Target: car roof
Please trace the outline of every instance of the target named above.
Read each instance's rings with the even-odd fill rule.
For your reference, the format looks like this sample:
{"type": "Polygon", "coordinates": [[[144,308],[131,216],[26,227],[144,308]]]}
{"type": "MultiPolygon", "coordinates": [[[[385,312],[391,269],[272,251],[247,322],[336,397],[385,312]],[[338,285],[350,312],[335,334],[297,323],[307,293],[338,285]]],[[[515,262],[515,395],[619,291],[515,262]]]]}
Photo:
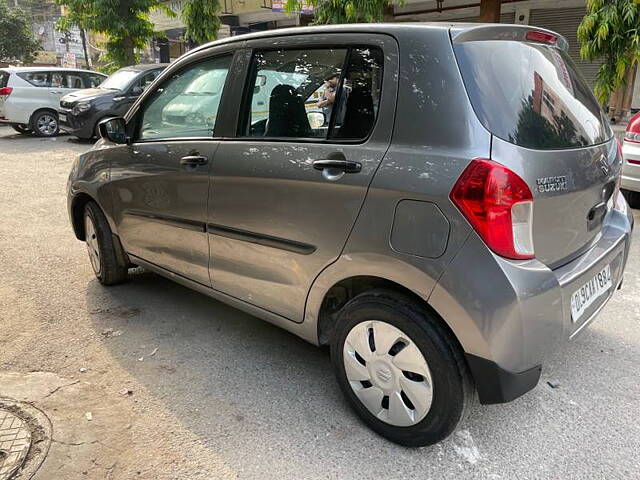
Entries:
{"type": "Polygon", "coordinates": [[[140,71],[148,71],[146,70],[165,68],[170,64],[166,63],[154,63],[152,64],[141,64],[123,67],[122,66],[121,70],[140,71]]]}
{"type": "Polygon", "coordinates": [[[54,71],[69,72],[83,72],[97,74],[107,76],[104,74],[99,72],[77,68],[55,67],[49,67],[45,66],[39,67],[18,67],[10,66],[6,67],[0,68],[2,70],[15,73],[24,72],[36,72],[43,71],[50,72],[54,71]]]}

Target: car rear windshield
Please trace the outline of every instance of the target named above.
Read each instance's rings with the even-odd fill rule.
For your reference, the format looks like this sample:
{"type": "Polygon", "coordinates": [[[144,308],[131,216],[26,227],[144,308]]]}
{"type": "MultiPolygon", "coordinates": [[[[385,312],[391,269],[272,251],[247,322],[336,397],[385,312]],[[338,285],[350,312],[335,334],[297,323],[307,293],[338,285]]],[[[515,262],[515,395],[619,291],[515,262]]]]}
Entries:
{"type": "Polygon", "coordinates": [[[517,145],[533,149],[557,149],[581,147],[602,143],[612,136],[611,130],[598,103],[566,52],[553,46],[536,43],[497,40],[464,41],[454,45],[455,53],[471,103],[482,124],[493,134],[500,138],[517,145]]]}
{"type": "Polygon", "coordinates": [[[4,71],[0,71],[0,88],[3,88],[7,86],[10,74],[8,72],[4,71]]]}

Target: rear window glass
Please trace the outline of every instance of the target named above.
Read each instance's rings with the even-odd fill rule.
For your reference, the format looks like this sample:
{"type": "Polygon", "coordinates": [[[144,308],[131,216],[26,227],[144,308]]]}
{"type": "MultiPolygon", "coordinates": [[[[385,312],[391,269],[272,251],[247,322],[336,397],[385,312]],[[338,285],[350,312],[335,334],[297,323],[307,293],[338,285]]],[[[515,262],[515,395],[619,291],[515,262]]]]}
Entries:
{"type": "Polygon", "coordinates": [[[8,72],[0,71],[0,88],[3,88],[7,86],[10,74],[8,72]]]}
{"type": "Polygon", "coordinates": [[[517,145],[533,149],[556,149],[581,147],[602,143],[612,136],[611,130],[597,101],[567,54],[560,49],[542,44],[508,41],[465,41],[454,46],[456,56],[471,103],[482,124],[493,134],[500,138],[517,145]]]}

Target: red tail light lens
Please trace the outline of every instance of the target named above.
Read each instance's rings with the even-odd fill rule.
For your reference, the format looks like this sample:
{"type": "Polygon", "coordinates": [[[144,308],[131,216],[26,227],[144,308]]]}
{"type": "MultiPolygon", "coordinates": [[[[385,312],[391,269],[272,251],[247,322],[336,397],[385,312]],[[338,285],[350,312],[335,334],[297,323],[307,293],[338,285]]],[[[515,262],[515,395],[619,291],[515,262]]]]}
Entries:
{"type": "Polygon", "coordinates": [[[635,114],[629,121],[626,130],[624,138],[627,141],[636,142],[640,143],[640,114],[635,114]]]}
{"type": "Polygon", "coordinates": [[[533,196],[527,184],[515,173],[502,165],[486,159],[474,159],[461,175],[450,194],[450,198],[484,241],[496,254],[513,259],[529,259],[534,257],[532,232],[533,196]]]}
{"type": "Polygon", "coordinates": [[[541,31],[534,30],[527,32],[525,37],[527,41],[532,41],[542,43],[551,44],[555,44],[559,38],[555,35],[547,32],[541,31]]]}
{"type": "Polygon", "coordinates": [[[12,87],[2,87],[4,88],[0,88],[0,96],[8,96],[10,95],[12,91],[12,87]]]}

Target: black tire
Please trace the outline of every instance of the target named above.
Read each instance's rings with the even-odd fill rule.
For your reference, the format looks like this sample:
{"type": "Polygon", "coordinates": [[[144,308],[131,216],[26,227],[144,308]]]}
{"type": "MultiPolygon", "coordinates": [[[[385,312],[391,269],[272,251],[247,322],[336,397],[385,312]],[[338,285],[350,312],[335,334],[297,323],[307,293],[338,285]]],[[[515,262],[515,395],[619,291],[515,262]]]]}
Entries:
{"type": "Polygon", "coordinates": [[[35,135],[41,137],[52,137],[58,135],[59,131],[59,122],[57,113],[49,110],[41,110],[32,115],[29,127],[35,135]],[[41,122],[46,123],[46,127],[41,126],[41,122]]]}
{"type": "Polygon", "coordinates": [[[31,129],[28,125],[24,124],[11,124],[11,127],[17,132],[21,134],[26,135],[33,133],[31,129]]]}
{"type": "MultiPolygon", "coordinates": [[[[86,226],[88,216],[93,223],[95,230],[95,235],[93,238],[97,239],[97,243],[99,252],[99,270],[92,266],[95,274],[99,281],[104,285],[114,285],[125,282],[128,277],[128,267],[129,263],[127,255],[123,250],[117,238],[113,236],[110,227],[106,218],[101,210],[95,202],[91,201],[85,205],[83,220],[83,227],[86,226]]],[[[87,229],[85,228],[85,237],[87,234],[87,229]]],[[[89,237],[84,239],[89,242],[89,237]]]]}
{"type": "Polygon", "coordinates": [[[640,192],[636,192],[627,190],[622,190],[622,192],[628,203],[630,207],[636,209],[640,208],[640,192]]]}
{"type": "Polygon", "coordinates": [[[436,315],[407,296],[389,290],[375,290],[358,295],[346,304],[339,313],[331,345],[331,357],[339,385],[360,418],[377,433],[393,442],[406,446],[417,447],[434,444],[448,437],[467,413],[475,398],[475,390],[462,352],[458,344],[436,315]],[[352,389],[346,376],[343,358],[343,347],[347,336],[354,326],[373,319],[391,324],[406,334],[427,360],[433,384],[433,397],[430,409],[424,418],[414,425],[404,427],[391,425],[377,418],[360,401],[352,389]]]}

